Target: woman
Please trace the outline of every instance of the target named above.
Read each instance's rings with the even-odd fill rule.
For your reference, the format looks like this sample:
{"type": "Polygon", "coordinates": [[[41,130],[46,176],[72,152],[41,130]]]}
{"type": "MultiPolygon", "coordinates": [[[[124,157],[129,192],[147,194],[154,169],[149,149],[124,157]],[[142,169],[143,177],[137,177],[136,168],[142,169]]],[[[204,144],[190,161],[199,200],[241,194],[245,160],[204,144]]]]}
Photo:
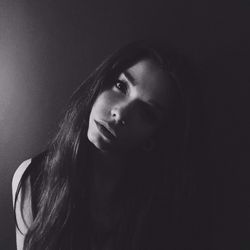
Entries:
{"type": "Polygon", "coordinates": [[[183,93],[178,80],[170,67],[169,58],[156,47],[145,42],[134,42],[120,49],[107,58],[72,95],[64,117],[55,136],[46,151],[37,157],[26,161],[18,168],[13,178],[13,188],[14,206],[17,224],[17,249],[74,249],[110,249],[165,249],[175,243],[172,200],[174,191],[173,174],[183,148],[187,126],[183,93]]]}

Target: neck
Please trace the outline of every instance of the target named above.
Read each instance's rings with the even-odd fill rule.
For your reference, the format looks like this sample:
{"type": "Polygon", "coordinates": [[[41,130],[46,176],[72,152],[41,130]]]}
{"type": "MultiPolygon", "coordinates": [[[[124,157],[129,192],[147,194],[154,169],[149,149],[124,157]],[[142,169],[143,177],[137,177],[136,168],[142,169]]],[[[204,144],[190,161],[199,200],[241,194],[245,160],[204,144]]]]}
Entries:
{"type": "Polygon", "coordinates": [[[113,195],[116,189],[124,169],[125,165],[123,157],[119,156],[120,155],[104,152],[92,147],[90,152],[91,166],[91,175],[90,186],[92,198],[97,200],[97,202],[101,202],[106,203],[111,201],[113,195]]]}

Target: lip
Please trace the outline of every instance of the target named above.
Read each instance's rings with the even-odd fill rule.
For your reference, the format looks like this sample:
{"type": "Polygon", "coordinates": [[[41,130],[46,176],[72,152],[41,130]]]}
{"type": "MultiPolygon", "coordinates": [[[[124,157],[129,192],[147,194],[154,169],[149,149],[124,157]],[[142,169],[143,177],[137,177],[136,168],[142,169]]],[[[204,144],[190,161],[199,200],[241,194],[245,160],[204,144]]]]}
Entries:
{"type": "Polygon", "coordinates": [[[116,133],[106,124],[105,123],[94,120],[94,122],[95,122],[98,129],[107,139],[114,140],[117,138],[116,133]]]}

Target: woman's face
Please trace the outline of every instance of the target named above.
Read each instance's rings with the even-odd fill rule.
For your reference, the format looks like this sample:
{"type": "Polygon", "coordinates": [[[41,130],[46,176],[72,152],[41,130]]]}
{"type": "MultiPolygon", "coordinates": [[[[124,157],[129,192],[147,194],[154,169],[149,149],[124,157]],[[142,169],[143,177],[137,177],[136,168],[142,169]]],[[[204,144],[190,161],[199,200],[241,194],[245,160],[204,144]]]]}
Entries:
{"type": "Polygon", "coordinates": [[[98,96],[91,110],[87,135],[89,141],[95,145],[99,150],[107,152],[125,152],[143,146],[157,131],[162,123],[165,116],[168,105],[169,96],[171,81],[167,74],[151,59],[144,59],[135,64],[120,74],[118,78],[106,89],[98,96]]]}

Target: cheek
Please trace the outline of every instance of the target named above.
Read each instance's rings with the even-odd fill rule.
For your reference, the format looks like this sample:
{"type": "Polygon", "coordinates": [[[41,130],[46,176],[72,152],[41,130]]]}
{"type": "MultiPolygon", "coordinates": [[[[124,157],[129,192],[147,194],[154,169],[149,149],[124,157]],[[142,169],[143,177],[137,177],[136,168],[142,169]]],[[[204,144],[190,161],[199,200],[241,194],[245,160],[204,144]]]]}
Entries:
{"type": "Polygon", "coordinates": [[[91,113],[93,113],[94,117],[95,115],[100,116],[107,116],[109,113],[110,109],[112,105],[112,100],[107,92],[102,92],[97,98],[93,106],[91,113]]]}
{"type": "Polygon", "coordinates": [[[128,144],[135,146],[138,146],[144,143],[149,138],[153,135],[155,131],[154,127],[151,126],[138,119],[140,118],[137,118],[127,129],[125,134],[124,135],[124,141],[128,144]]]}

